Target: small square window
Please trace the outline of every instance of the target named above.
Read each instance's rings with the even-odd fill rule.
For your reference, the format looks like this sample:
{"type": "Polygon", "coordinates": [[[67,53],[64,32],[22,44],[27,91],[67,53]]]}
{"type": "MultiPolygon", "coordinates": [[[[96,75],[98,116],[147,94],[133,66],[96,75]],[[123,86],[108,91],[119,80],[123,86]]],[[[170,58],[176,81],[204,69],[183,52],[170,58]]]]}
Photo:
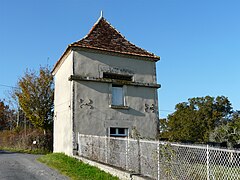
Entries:
{"type": "Polygon", "coordinates": [[[110,127],[110,136],[113,137],[127,137],[128,135],[128,128],[120,128],[110,127]]]}
{"type": "Polygon", "coordinates": [[[110,128],[110,134],[116,134],[116,128],[110,128]]]}
{"type": "Polygon", "coordinates": [[[123,134],[124,136],[125,132],[125,128],[118,128],[118,134],[122,134],[121,135],[123,134]]]}

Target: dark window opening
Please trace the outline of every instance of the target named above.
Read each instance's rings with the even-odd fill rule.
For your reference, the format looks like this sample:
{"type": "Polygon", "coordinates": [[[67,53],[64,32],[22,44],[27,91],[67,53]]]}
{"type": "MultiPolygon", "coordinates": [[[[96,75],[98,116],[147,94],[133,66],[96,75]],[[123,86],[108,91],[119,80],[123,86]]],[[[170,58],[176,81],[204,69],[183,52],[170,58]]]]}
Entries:
{"type": "Polygon", "coordinates": [[[128,135],[128,128],[120,128],[110,127],[110,137],[127,137],[128,135]]]}
{"type": "Polygon", "coordinates": [[[103,74],[103,78],[111,79],[122,80],[128,81],[132,81],[132,76],[130,75],[123,75],[111,73],[108,73],[104,72],[103,74]]]}
{"type": "Polygon", "coordinates": [[[125,134],[125,128],[118,128],[118,134],[125,134]]]}
{"type": "Polygon", "coordinates": [[[116,128],[110,128],[110,134],[116,134],[116,128]]]}

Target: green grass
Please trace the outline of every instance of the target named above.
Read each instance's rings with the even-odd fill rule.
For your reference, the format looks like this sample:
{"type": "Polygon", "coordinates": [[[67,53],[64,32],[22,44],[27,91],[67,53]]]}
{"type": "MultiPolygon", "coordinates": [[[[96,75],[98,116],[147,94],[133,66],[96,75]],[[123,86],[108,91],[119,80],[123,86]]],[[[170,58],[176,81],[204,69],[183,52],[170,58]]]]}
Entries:
{"type": "Polygon", "coordinates": [[[50,153],[49,151],[38,149],[32,149],[34,150],[26,149],[20,149],[16,148],[4,147],[0,146],[0,150],[8,151],[13,152],[23,153],[34,154],[46,154],[50,153]]]}
{"type": "Polygon", "coordinates": [[[97,168],[84,163],[74,158],[68,156],[61,153],[51,153],[53,154],[48,154],[37,159],[41,162],[44,163],[50,167],[57,169],[60,173],[69,177],[74,180],[117,180],[118,178],[111,175],[97,168]]]}
{"type": "MultiPolygon", "coordinates": [[[[187,176],[184,178],[191,180],[191,179],[198,180],[207,179],[207,166],[206,164],[202,164],[192,163],[181,163],[178,167],[178,169],[177,174],[175,178],[177,179],[181,179],[177,176],[181,176],[184,174],[187,176]]],[[[239,179],[240,169],[239,167],[229,167],[221,165],[212,165],[212,163],[209,167],[210,179],[214,178],[219,180],[226,179],[239,179]]]]}

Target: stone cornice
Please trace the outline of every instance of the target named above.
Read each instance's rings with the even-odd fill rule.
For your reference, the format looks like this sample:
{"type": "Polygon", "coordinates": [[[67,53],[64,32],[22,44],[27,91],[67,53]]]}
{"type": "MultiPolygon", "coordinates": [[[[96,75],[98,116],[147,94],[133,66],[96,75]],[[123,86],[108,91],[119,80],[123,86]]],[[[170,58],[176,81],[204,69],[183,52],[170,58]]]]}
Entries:
{"type": "Polygon", "coordinates": [[[94,82],[107,83],[111,83],[123,85],[138,86],[142,87],[155,88],[160,88],[161,86],[160,84],[148,83],[135,82],[129,81],[119,80],[113,79],[99,78],[89,77],[85,77],[76,75],[72,75],[69,77],[69,81],[89,81],[94,82]]]}

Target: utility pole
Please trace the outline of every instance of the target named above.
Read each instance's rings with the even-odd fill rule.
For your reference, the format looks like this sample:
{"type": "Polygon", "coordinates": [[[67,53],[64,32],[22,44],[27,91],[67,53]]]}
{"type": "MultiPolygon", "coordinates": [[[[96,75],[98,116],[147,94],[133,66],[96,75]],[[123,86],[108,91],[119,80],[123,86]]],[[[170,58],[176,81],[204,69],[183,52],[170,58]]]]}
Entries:
{"type": "Polygon", "coordinates": [[[16,127],[20,126],[19,125],[20,114],[19,111],[20,110],[18,106],[17,115],[17,123],[16,127]]]}
{"type": "Polygon", "coordinates": [[[24,127],[25,139],[26,137],[26,116],[24,114],[24,127]]]}

